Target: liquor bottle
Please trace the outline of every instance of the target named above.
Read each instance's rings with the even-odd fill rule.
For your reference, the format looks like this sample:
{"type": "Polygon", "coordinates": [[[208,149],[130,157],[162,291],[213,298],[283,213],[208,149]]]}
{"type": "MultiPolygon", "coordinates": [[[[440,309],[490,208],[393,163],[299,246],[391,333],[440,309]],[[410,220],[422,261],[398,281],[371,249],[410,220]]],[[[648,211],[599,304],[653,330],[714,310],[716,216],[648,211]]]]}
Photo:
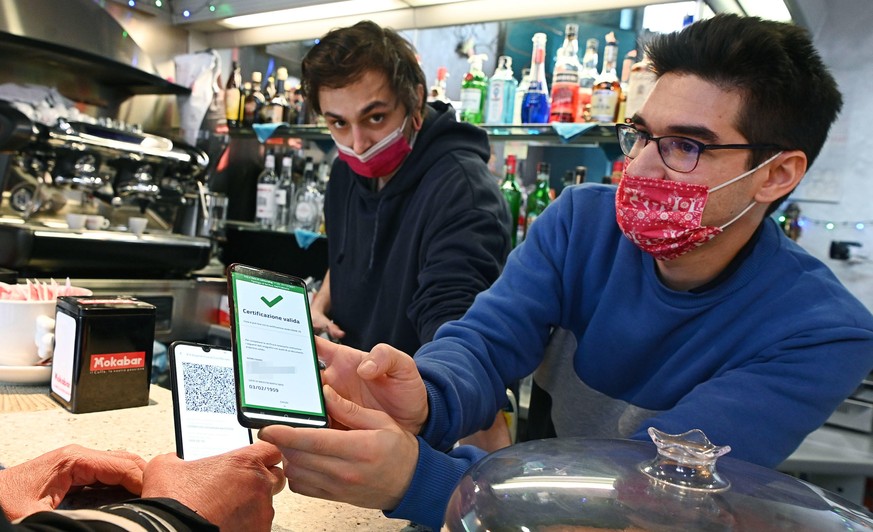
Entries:
{"type": "Polygon", "coordinates": [[[586,122],[590,120],[590,113],[591,99],[593,87],[598,74],[597,66],[599,59],[598,48],[600,42],[596,39],[592,38],[587,40],[586,45],[586,50],[583,56],[582,67],[580,73],[580,80],[579,101],[577,111],[577,122],[586,122]]]}
{"type": "Polygon", "coordinates": [[[292,165],[293,160],[291,154],[286,154],[282,159],[281,169],[276,190],[276,218],[275,225],[276,229],[283,231],[291,230],[291,214],[295,197],[295,189],[293,180],[292,165]]]}
{"type": "Polygon", "coordinates": [[[541,123],[548,123],[550,111],[549,91],[546,79],[544,62],[547,37],[545,33],[535,33],[532,39],[533,44],[531,72],[532,78],[530,85],[525,94],[522,106],[522,122],[534,124],[541,123]]]}
{"type": "Polygon", "coordinates": [[[252,95],[252,83],[247,81],[243,85],[242,98],[243,120],[243,126],[250,127],[254,122],[256,105],[252,95]]]}
{"type": "Polygon", "coordinates": [[[505,176],[500,188],[509,206],[511,221],[511,241],[512,247],[516,246],[519,227],[519,220],[522,198],[521,190],[516,179],[516,175],[517,159],[515,155],[507,155],[505,165],[505,176]]]}
{"type": "Polygon", "coordinates": [[[627,52],[623,61],[620,76],[620,85],[621,89],[615,121],[617,123],[623,123],[626,115],[626,105],[629,81],[629,77],[632,69],[632,65],[636,62],[637,52],[635,49],[627,52]]]}
{"type": "Polygon", "coordinates": [[[566,25],[564,43],[559,50],[553,73],[550,116],[550,122],[574,122],[577,117],[580,86],[580,77],[581,65],[578,59],[578,43],[577,39],[578,25],[570,23],[566,25]]]}
{"type": "Polygon", "coordinates": [[[263,118],[262,122],[269,123],[279,123],[284,121],[288,104],[285,94],[285,85],[288,76],[286,67],[278,67],[275,86],[271,76],[268,80],[267,96],[271,91],[273,95],[267,101],[264,107],[263,118]]]}
{"type": "Polygon", "coordinates": [[[245,113],[246,117],[251,116],[251,123],[258,123],[260,120],[260,112],[266,100],[261,89],[262,77],[262,73],[257,71],[252,73],[251,90],[250,96],[246,98],[245,106],[245,113]]]}
{"type": "Polygon", "coordinates": [[[325,221],[323,214],[324,198],[328,182],[330,178],[330,172],[331,166],[328,162],[324,161],[318,166],[316,187],[321,195],[319,211],[319,222],[317,232],[322,234],[326,234],[325,221]]]}
{"type": "Polygon", "coordinates": [[[295,102],[295,106],[297,109],[297,125],[303,125],[308,124],[312,122],[310,114],[310,110],[309,105],[307,99],[298,94],[295,102]]]}
{"type": "Polygon", "coordinates": [[[632,65],[628,81],[627,98],[625,113],[625,117],[633,117],[645,101],[652,89],[657,79],[647,56],[643,53],[643,58],[638,62],[632,65]]]}
{"type": "Polygon", "coordinates": [[[536,184],[534,190],[527,196],[524,231],[524,236],[527,236],[530,226],[534,221],[545,209],[551,201],[549,181],[549,177],[550,167],[548,163],[542,162],[537,164],[536,179],[536,184]]]}
{"type": "Polygon", "coordinates": [[[274,228],[276,216],[276,190],[278,182],[278,177],[275,171],[275,157],[272,152],[268,152],[265,158],[264,169],[258,177],[257,181],[256,198],[255,221],[262,227],[268,229],[274,228]]]}
{"type": "Polygon", "coordinates": [[[592,90],[591,121],[615,123],[621,91],[620,83],[616,70],[618,47],[613,31],[606,36],[606,45],[604,49],[604,59],[603,68],[596,80],[592,90]]]}
{"type": "MultiPolygon", "coordinates": [[[[292,82],[286,78],[284,82],[284,86],[285,92],[284,96],[286,105],[284,111],[282,121],[289,124],[295,124],[297,120],[297,108],[295,104],[295,100],[298,87],[293,86],[292,82]]],[[[286,70],[286,77],[287,75],[287,68],[286,70]]]]}
{"type": "Polygon", "coordinates": [[[565,171],[562,181],[562,191],[568,187],[574,185],[575,174],[573,170],[569,169],[565,171]]]}
{"type": "Polygon", "coordinates": [[[446,94],[446,82],[448,75],[448,70],[446,66],[441,66],[437,69],[436,82],[430,87],[427,102],[441,101],[446,102],[448,101],[446,94]]]}
{"type": "Polygon", "coordinates": [[[274,98],[277,92],[276,85],[276,77],[272,76],[268,76],[266,85],[264,91],[265,99],[269,102],[273,98],[274,98]]]}
{"type": "Polygon", "coordinates": [[[486,109],[486,123],[493,124],[511,124],[513,120],[515,96],[518,84],[513,76],[511,56],[499,56],[498,65],[493,76],[488,83],[488,97],[486,109]]]}
{"type": "Polygon", "coordinates": [[[237,61],[233,61],[231,72],[228,78],[225,89],[225,115],[227,124],[229,128],[237,128],[242,125],[243,117],[243,102],[241,72],[240,67],[237,61]]]}
{"type": "Polygon", "coordinates": [[[625,166],[626,158],[622,156],[614,161],[612,165],[612,169],[610,177],[610,183],[615,185],[619,184],[622,178],[624,172],[625,166]]]}
{"type": "Polygon", "coordinates": [[[277,114],[276,107],[273,102],[276,97],[277,93],[275,78],[274,76],[268,76],[263,94],[264,98],[264,102],[260,109],[259,116],[259,123],[272,123],[276,114],[277,114]]]}
{"type": "Polygon", "coordinates": [[[586,166],[576,166],[574,174],[574,184],[581,184],[585,182],[587,175],[588,170],[586,166]]]}
{"type": "Polygon", "coordinates": [[[303,176],[303,182],[296,195],[295,212],[295,226],[300,229],[312,231],[317,231],[321,224],[321,215],[324,201],[323,194],[318,188],[317,179],[312,159],[307,156],[305,164],[303,176]]]}
{"type": "Polygon", "coordinates": [[[530,85],[531,79],[530,69],[526,67],[522,69],[522,78],[516,90],[514,104],[513,118],[512,123],[515,124],[522,124],[521,113],[524,97],[530,85]]]}
{"type": "Polygon", "coordinates": [[[483,54],[475,54],[468,58],[470,65],[470,69],[465,75],[461,85],[461,120],[473,124],[482,124],[484,121],[484,111],[487,89],[487,79],[482,69],[482,66],[487,56],[483,54]]]}

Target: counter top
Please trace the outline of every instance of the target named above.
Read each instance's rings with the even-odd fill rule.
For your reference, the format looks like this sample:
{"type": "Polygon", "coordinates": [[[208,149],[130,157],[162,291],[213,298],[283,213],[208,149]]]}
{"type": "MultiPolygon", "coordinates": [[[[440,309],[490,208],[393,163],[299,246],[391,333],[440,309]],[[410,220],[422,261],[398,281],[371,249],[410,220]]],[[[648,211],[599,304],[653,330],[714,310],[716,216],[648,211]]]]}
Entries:
{"type": "MultiPolygon", "coordinates": [[[[71,414],[48,398],[48,386],[10,386],[0,384],[0,425],[3,429],[3,436],[0,440],[0,464],[12,466],[69,443],[97,449],[126,449],[149,459],[159,454],[175,451],[171,392],[163,387],[151,386],[149,406],[84,414],[71,414]]],[[[276,531],[308,531],[312,530],[337,531],[398,531],[407,525],[405,521],[387,519],[381,512],[302,496],[286,489],[274,498],[275,516],[272,529],[276,531]]],[[[849,477],[873,476],[873,436],[826,426],[810,434],[799,447],[778,469],[788,472],[816,473],[849,477]]]]}
{"type": "MultiPolygon", "coordinates": [[[[17,387],[0,385],[0,394],[12,398],[20,397],[25,400],[2,402],[13,406],[0,411],[0,425],[4,434],[0,441],[0,463],[8,467],[15,465],[67,444],[73,443],[96,449],[125,449],[139,454],[147,460],[157,455],[175,451],[171,391],[157,386],[151,386],[149,406],[83,414],[72,414],[58,405],[50,404],[47,395],[48,387],[17,387]],[[14,404],[24,404],[23,408],[15,408],[14,404]]],[[[272,531],[398,531],[408,522],[388,519],[381,512],[307,497],[294,493],[286,489],[274,498],[275,515],[272,531]]]]}

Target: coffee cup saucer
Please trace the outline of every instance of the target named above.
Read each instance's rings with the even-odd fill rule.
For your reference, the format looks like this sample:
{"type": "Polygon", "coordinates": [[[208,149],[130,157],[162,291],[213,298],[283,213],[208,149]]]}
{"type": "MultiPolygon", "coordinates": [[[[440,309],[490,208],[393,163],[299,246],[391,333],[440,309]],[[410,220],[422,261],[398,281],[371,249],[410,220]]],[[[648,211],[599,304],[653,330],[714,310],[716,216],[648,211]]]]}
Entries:
{"type": "Polygon", "coordinates": [[[0,385],[35,385],[46,384],[50,382],[51,377],[52,365],[19,366],[14,366],[0,365],[0,385]]]}

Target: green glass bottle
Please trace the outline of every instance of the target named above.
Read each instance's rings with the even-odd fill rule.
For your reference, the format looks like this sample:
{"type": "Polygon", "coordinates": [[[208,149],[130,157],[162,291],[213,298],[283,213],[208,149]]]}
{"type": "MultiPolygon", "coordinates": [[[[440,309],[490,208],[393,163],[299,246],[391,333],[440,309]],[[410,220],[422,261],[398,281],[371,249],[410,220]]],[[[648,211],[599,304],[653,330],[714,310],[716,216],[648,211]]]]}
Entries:
{"type": "Polygon", "coordinates": [[[487,94],[487,78],[483,70],[483,64],[487,56],[484,54],[477,54],[469,57],[470,69],[466,74],[461,85],[461,120],[473,124],[480,124],[484,123],[485,106],[487,94]]]}
{"type": "Polygon", "coordinates": [[[537,164],[536,183],[534,190],[528,195],[525,218],[524,231],[525,238],[529,229],[534,220],[544,211],[551,201],[549,177],[550,167],[548,163],[541,162],[537,164]]]}
{"type": "Polygon", "coordinates": [[[515,155],[509,155],[506,157],[505,170],[505,176],[501,186],[501,190],[509,206],[511,221],[511,241],[513,249],[516,246],[522,199],[522,194],[516,178],[516,172],[517,160],[515,155]]]}

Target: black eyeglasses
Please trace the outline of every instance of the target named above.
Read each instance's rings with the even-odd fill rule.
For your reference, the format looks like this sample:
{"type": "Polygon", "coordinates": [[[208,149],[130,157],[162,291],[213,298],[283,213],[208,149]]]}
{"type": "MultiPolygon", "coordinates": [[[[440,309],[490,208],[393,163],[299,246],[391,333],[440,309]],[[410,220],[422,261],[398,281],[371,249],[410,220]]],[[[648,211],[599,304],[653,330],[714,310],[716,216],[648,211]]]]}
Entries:
{"type": "Polygon", "coordinates": [[[692,172],[698,164],[700,156],[705,150],[732,149],[763,150],[781,151],[785,149],[775,144],[706,144],[683,136],[670,136],[654,137],[649,133],[638,130],[633,124],[616,124],[616,133],[621,150],[629,158],[634,159],[650,141],[656,141],[659,154],[665,165],[672,170],[683,173],[692,172]]]}

